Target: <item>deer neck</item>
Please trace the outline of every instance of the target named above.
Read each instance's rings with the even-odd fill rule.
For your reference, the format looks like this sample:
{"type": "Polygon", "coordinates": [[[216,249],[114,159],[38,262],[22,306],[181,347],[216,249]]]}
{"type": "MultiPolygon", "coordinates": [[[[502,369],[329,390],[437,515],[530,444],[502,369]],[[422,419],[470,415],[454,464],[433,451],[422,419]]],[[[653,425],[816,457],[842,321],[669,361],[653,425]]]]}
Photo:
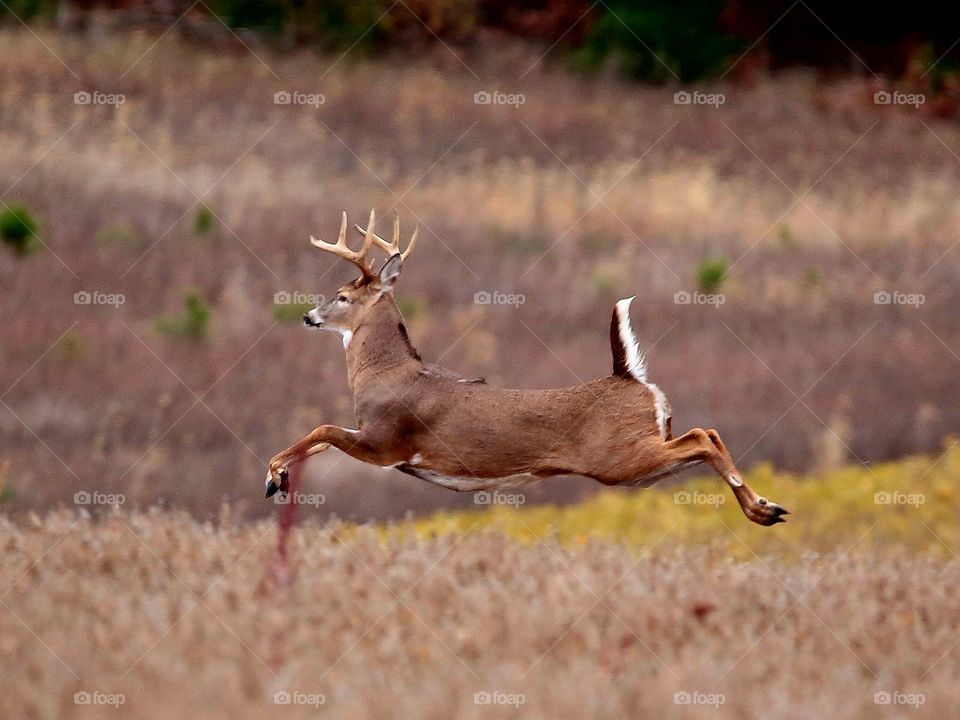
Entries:
{"type": "Polygon", "coordinates": [[[387,292],[382,294],[367,311],[361,323],[356,327],[346,343],[346,350],[348,377],[351,389],[355,389],[357,384],[367,375],[381,375],[387,371],[394,370],[405,365],[422,366],[422,360],[410,341],[401,315],[391,293],[387,292]]]}

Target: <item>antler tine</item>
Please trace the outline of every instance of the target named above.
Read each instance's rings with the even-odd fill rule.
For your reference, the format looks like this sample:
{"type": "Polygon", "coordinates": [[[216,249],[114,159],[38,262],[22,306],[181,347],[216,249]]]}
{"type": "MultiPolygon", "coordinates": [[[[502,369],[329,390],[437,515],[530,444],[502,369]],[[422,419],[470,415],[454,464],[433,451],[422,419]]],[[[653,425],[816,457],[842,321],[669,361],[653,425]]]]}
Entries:
{"type": "Polygon", "coordinates": [[[405,250],[401,252],[399,246],[400,238],[399,214],[396,210],[393,225],[393,237],[391,242],[388,242],[373,232],[368,232],[372,225],[368,226],[368,231],[358,225],[354,226],[357,231],[364,235],[366,239],[371,239],[376,245],[390,256],[399,253],[404,261],[409,256],[413,249],[417,240],[420,224],[418,223],[412,236],[405,250]]]}
{"type": "MultiPolygon", "coordinates": [[[[372,238],[365,238],[363,245],[359,251],[350,250],[346,242],[347,218],[346,212],[343,211],[337,242],[331,243],[318,239],[311,235],[310,240],[312,245],[317,248],[334,254],[356,265],[361,271],[365,277],[370,277],[373,271],[370,263],[366,262],[366,258],[372,245],[372,238]]],[[[372,211],[371,211],[371,224],[376,220],[372,211]]]]}
{"type": "Polygon", "coordinates": [[[402,259],[404,259],[411,254],[414,248],[417,241],[420,228],[420,223],[418,222],[412,235],[409,241],[406,249],[401,255],[402,259]]]}

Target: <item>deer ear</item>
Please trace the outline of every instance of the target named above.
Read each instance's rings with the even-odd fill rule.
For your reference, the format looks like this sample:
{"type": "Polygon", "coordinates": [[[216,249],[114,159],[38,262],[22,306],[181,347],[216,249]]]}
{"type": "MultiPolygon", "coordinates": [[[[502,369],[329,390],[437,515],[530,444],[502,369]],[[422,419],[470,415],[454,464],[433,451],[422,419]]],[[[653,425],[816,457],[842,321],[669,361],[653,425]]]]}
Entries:
{"type": "Polygon", "coordinates": [[[385,262],[379,273],[379,284],[382,289],[389,289],[394,285],[400,274],[402,267],[402,257],[400,253],[396,253],[385,262]]]}

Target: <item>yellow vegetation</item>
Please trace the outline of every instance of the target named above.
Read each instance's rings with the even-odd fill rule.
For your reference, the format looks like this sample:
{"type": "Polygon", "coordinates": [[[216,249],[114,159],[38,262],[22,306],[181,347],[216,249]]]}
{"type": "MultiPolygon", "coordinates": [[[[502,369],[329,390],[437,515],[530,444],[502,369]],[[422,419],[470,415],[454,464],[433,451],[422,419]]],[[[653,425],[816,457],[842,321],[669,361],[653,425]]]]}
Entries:
{"type": "Polygon", "coordinates": [[[756,491],[790,509],[788,523],[767,529],[747,522],[729,490],[715,478],[693,478],[644,490],[606,490],[580,504],[563,507],[547,506],[515,508],[501,504],[466,512],[441,512],[413,524],[419,536],[463,531],[475,525],[499,529],[518,540],[530,542],[553,537],[565,544],[584,544],[595,538],[647,548],[655,544],[716,545],[723,551],[746,560],[755,554],[798,557],[804,553],[898,545],[916,551],[951,557],[960,545],[957,486],[960,475],[960,448],[952,441],[948,450],[940,457],[916,457],[864,467],[855,466],[804,476],[776,472],[762,464],[744,477],[756,491]]]}

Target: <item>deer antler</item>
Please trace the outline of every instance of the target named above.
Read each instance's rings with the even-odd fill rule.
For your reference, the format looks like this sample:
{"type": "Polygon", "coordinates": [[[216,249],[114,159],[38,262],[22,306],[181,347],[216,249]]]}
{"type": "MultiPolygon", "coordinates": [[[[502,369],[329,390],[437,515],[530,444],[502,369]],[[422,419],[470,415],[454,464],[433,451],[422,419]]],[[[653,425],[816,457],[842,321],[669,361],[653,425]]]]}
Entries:
{"type": "Polygon", "coordinates": [[[401,252],[399,247],[400,239],[399,213],[396,211],[393,226],[393,237],[391,242],[388,242],[373,232],[372,215],[371,216],[371,222],[366,230],[358,225],[354,225],[355,229],[365,236],[366,241],[371,240],[391,257],[395,254],[400,253],[402,260],[406,260],[413,250],[417,240],[420,225],[418,223],[409,241],[405,250],[401,252]]]}
{"type": "MultiPolygon", "coordinates": [[[[374,233],[365,234],[364,243],[359,251],[351,250],[347,245],[346,240],[347,218],[346,212],[344,210],[336,244],[330,243],[316,238],[311,235],[310,240],[313,246],[325,251],[330,252],[352,263],[358,267],[366,278],[372,278],[374,275],[372,263],[367,261],[367,256],[373,244],[374,233]]],[[[371,210],[368,227],[373,228],[375,223],[375,211],[371,210]]]]}

